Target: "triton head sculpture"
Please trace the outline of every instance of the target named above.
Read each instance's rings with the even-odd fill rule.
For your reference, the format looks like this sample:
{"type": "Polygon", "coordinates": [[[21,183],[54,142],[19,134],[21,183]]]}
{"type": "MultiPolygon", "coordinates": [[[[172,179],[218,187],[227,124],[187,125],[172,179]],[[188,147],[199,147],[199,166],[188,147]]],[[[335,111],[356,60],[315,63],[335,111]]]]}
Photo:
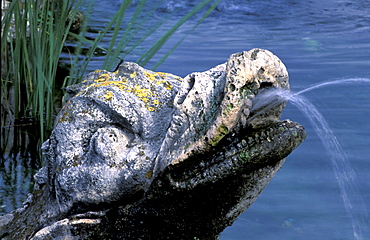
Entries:
{"type": "MultiPolygon", "coordinates": [[[[219,65],[205,72],[193,73],[182,79],[171,74],[153,72],[144,69],[134,63],[123,63],[116,72],[98,71],[89,74],[83,82],[67,89],[71,97],[57,118],[53,134],[43,146],[48,162],[49,183],[61,207],[68,209],[74,204],[85,205],[104,203],[126,199],[138,192],[147,190],[153,178],[167,166],[183,161],[194,155],[204,153],[215,147],[228,134],[232,132],[236,134],[247,125],[253,98],[260,88],[265,86],[288,89],[288,74],[283,64],[274,55],[267,51],[256,49],[251,51],[232,55],[227,63],[219,65]]],[[[274,117],[279,117],[279,110],[274,117]]]]}
{"type": "MultiPolygon", "coordinates": [[[[74,216],[89,218],[94,210],[100,220],[84,222],[84,226],[91,223],[103,225],[98,230],[101,239],[122,238],[148,236],[159,239],[174,235],[187,240],[190,228],[205,239],[213,239],[254,201],[282,165],[284,158],[304,140],[305,134],[303,127],[289,121],[279,121],[285,102],[281,103],[258,116],[252,111],[254,97],[262,90],[268,88],[289,89],[288,74],[283,63],[269,51],[258,49],[248,51],[231,55],[227,62],[204,72],[194,72],[183,78],[170,74],[147,70],[134,63],[125,62],[114,72],[98,70],[89,74],[82,83],[68,87],[69,99],[57,117],[54,129],[49,139],[43,145],[46,164],[35,176],[36,184],[35,198],[43,198],[47,203],[33,209],[43,209],[42,220],[32,221],[36,228],[52,225],[56,229],[61,226],[69,231],[79,229],[74,216]],[[64,223],[52,223],[63,218],[69,219],[69,225],[64,223]],[[153,220],[164,223],[152,225],[153,220]],[[200,208],[197,204],[209,203],[200,208]],[[160,231],[155,226],[164,226],[160,231]]],[[[53,232],[52,227],[44,231],[53,232]]]]}

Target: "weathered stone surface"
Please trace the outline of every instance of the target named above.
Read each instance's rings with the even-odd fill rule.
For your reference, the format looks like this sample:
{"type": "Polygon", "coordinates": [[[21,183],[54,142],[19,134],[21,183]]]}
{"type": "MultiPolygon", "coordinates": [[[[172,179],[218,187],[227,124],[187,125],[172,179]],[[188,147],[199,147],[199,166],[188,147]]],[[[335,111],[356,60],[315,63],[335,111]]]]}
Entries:
{"type": "Polygon", "coordinates": [[[253,100],[260,90],[269,87],[289,89],[288,74],[282,62],[270,52],[262,49],[253,49],[249,51],[231,55],[227,62],[204,72],[190,74],[183,79],[172,74],[151,72],[133,63],[123,63],[116,72],[98,71],[89,74],[84,82],[67,88],[70,98],[58,116],[53,133],[43,146],[47,164],[35,175],[36,188],[34,192],[25,203],[24,207],[0,218],[0,236],[5,239],[192,239],[214,239],[244,211],[251,205],[282,165],[285,157],[305,139],[305,132],[303,127],[288,120],[279,121],[285,102],[250,120],[253,100]]]}

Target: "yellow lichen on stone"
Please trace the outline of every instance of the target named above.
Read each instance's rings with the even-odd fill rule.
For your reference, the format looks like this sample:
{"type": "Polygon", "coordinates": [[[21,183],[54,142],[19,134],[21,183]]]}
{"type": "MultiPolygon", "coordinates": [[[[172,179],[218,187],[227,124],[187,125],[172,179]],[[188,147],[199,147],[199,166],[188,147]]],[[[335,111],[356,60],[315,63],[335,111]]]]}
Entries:
{"type": "MultiPolygon", "coordinates": [[[[149,91],[151,90],[146,88],[141,88],[139,84],[135,84],[135,86],[133,87],[127,85],[127,81],[104,81],[106,82],[101,82],[90,84],[92,85],[87,86],[87,88],[95,88],[103,86],[115,86],[121,90],[136,95],[140,100],[144,102],[146,108],[150,111],[154,111],[158,109],[157,107],[150,106],[151,99],[155,98],[154,99],[152,104],[155,105],[159,105],[160,103],[153,92],[149,91]]],[[[105,98],[106,100],[110,100],[114,97],[114,93],[110,91],[108,91],[100,98],[105,98]]],[[[79,95],[83,92],[81,92],[76,95],[79,95]]]]}
{"type": "Polygon", "coordinates": [[[156,72],[157,74],[163,78],[168,78],[166,77],[172,76],[172,74],[161,72],[156,72]]]}
{"type": "Polygon", "coordinates": [[[119,83],[120,82],[123,84],[127,84],[128,83],[128,79],[127,78],[118,76],[119,83]]]}
{"type": "Polygon", "coordinates": [[[157,85],[161,85],[161,84],[168,90],[172,90],[172,86],[168,81],[164,80],[159,80],[155,82],[157,85]]]}
{"type": "Polygon", "coordinates": [[[139,98],[146,104],[147,104],[151,101],[149,99],[144,97],[145,98],[139,98]]]}
{"type": "Polygon", "coordinates": [[[180,77],[169,73],[161,72],[156,72],[160,77],[165,78],[171,78],[171,77],[175,79],[179,82],[181,82],[184,80],[180,77]]]}
{"type": "Polygon", "coordinates": [[[111,76],[109,74],[103,73],[105,74],[101,74],[98,79],[97,79],[93,81],[97,83],[104,82],[105,82],[111,79],[111,76]]]}
{"type": "Polygon", "coordinates": [[[108,82],[100,83],[96,84],[96,87],[105,86],[115,86],[124,91],[129,92],[134,92],[133,88],[129,86],[124,82],[114,81],[106,81],[108,82]]]}
{"type": "Polygon", "coordinates": [[[59,117],[58,121],[59,123],[64,122],[66,121],[71,122],[73,118],[71,111],[68,109],[66,109],[62,115],[63,116],[59,117]]]}
{"type": "MultiPolygon", "coordinates": [[[[172,85],[166,80],[164,79],[168,79],[170,76],[174,76],[174,75],[166,73],[160,72],[153,73],[153,74],[148,72],[144,72],[144,75],[151,81],[156,83],[154,84],[161,85],[161,84],[168,90],[172,90],[172,85]]],[[[183,80],[179,77],[178,76],[177,80],[181,82],[183,80]]]]}
{"type": "Polygon", "coordinates": [[[156,80],[156,74],[152,74],[148,72],[145,71],[144,74],[150,81],[152,81],[156,80]]]}
{"type": "Polygon", "coordinates": [[[130,73],[130,78],[135,78],[137,75],[136,71],[135,73],[134,71],[131,75],[130,73]]]}
{"type": "Polygon", "coordinates": [[[141,87],[137,84],[136,83],[134,90],[133,88],[133,93],[140,98],[143,98],[148,96],[150,92],[149,93],[149,89],[139,88],[141,87]]]}
{"type": "Polygon", "coordinates": [[[105,96],[106,100],[110,101],[113,97],[114,96],[113,92],[109,91],[108,90],[105,94],[105,96]]]}
{"type": "Polygon", "coordinates": [[[181,77],[168,73],[161,72],[157,72],[158,75],[163,78],[169,78],[173,77],[171,78],[175,79],[180,83],[182,83],[183,79],[181,77]]]}
{"type": "MultiPolygon", "coordinates": [[[[173,87],[171,83],[168,79],[174,78],[179,81],[183,80],[179,77],[168,73],[158,72],[144,71],[145,79],[148,85],[135,84],[136,81],[131,80],[138,76],[138,72],[135,71],[129,74],[129,78],[118,76],[119,72],[118,70],[112,73],[102,70],[93,71],[97,73],[102,73],[97,78],[92,80],[92,83],[86,87],[83,91],[79,92],[76,96],[80,96],[82,94],[87,94],[95,88],[103,86],[114,86],[118,88],[122,91],[134,94],[136,96],[143,102],[145,107],[150,111],[156,111],[164,104],[160,102],[161,98],[156,86],[160,86],[169,91],[173,90],[173,87]],[[143,88],[144,85],[147,88],[143,88]],[[91,89],[88,92],[87,89],[91,89]]],[[[111,101],[115,94],[114,91],[106,91],[101,95],[100,94],[99,99],[111,101]]],[[[86,81],[91,81],[90,79],[86,81]]]]}

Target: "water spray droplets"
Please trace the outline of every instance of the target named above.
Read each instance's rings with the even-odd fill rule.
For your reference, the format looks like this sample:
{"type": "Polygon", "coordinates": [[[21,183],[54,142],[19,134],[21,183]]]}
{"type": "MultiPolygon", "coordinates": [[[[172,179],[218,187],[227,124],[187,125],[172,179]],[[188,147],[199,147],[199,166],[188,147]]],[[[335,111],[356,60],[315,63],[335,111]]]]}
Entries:
{"type": "Polygon", "coordinates": [[[370,79],[364,78],[351,78],[320,83],[307,88],[295,93],[286,90],[271,88],[262,90],[253,100],[253,106],[251,110],[251,117],[247,120],[250,122],[260,115],[284,102],[289,101],[299,109],[307,117],[323,144],[326,150],[334,171],[340,190],[345,209],[351,221],[352,225],[354,239],[359,240],[364,239],[362,232],[368,221],[367,216],[361,215],[367,211],[361,195],[359,194],[358,187],[356,180],[356,173],[350,165],[348,157],[339,143],[334,133],[330,128],[326,120],[314,105],[306,98],[301,94],[326,86],[342,84],[352,84],[361,83],[370,84],[370,79]],[[355,211],[352,204],[356,204],[356,208],[361,210],[355,211]]]}

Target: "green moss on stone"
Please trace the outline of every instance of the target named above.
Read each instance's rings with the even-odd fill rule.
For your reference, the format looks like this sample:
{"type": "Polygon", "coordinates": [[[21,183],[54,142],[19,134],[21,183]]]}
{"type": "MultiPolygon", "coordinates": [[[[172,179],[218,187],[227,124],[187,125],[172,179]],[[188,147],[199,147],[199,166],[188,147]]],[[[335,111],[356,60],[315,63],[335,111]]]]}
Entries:
{"type": "Polygon", "coordinates": [[[217,128],[215,136],[211,139],[210,143],[212,146],[216,146],[218,143],[229,131],[226,125],[222,124],[217,128]]]}
{"type": "Polygon", "coordinates": [[[225,109],[226,114],[229,114],[232,109],[234,108],[234,104],[233,103],[229,103],[226,107],[226,111],[225,109]]]}
{"type": "Polygon", "coordinates": [[[248,152],[247,151],[243,151],[238,155],[239,159],[243,162],[241,163],[245,163],[250,162],[251,157],[250,156],[248,152]]]}

